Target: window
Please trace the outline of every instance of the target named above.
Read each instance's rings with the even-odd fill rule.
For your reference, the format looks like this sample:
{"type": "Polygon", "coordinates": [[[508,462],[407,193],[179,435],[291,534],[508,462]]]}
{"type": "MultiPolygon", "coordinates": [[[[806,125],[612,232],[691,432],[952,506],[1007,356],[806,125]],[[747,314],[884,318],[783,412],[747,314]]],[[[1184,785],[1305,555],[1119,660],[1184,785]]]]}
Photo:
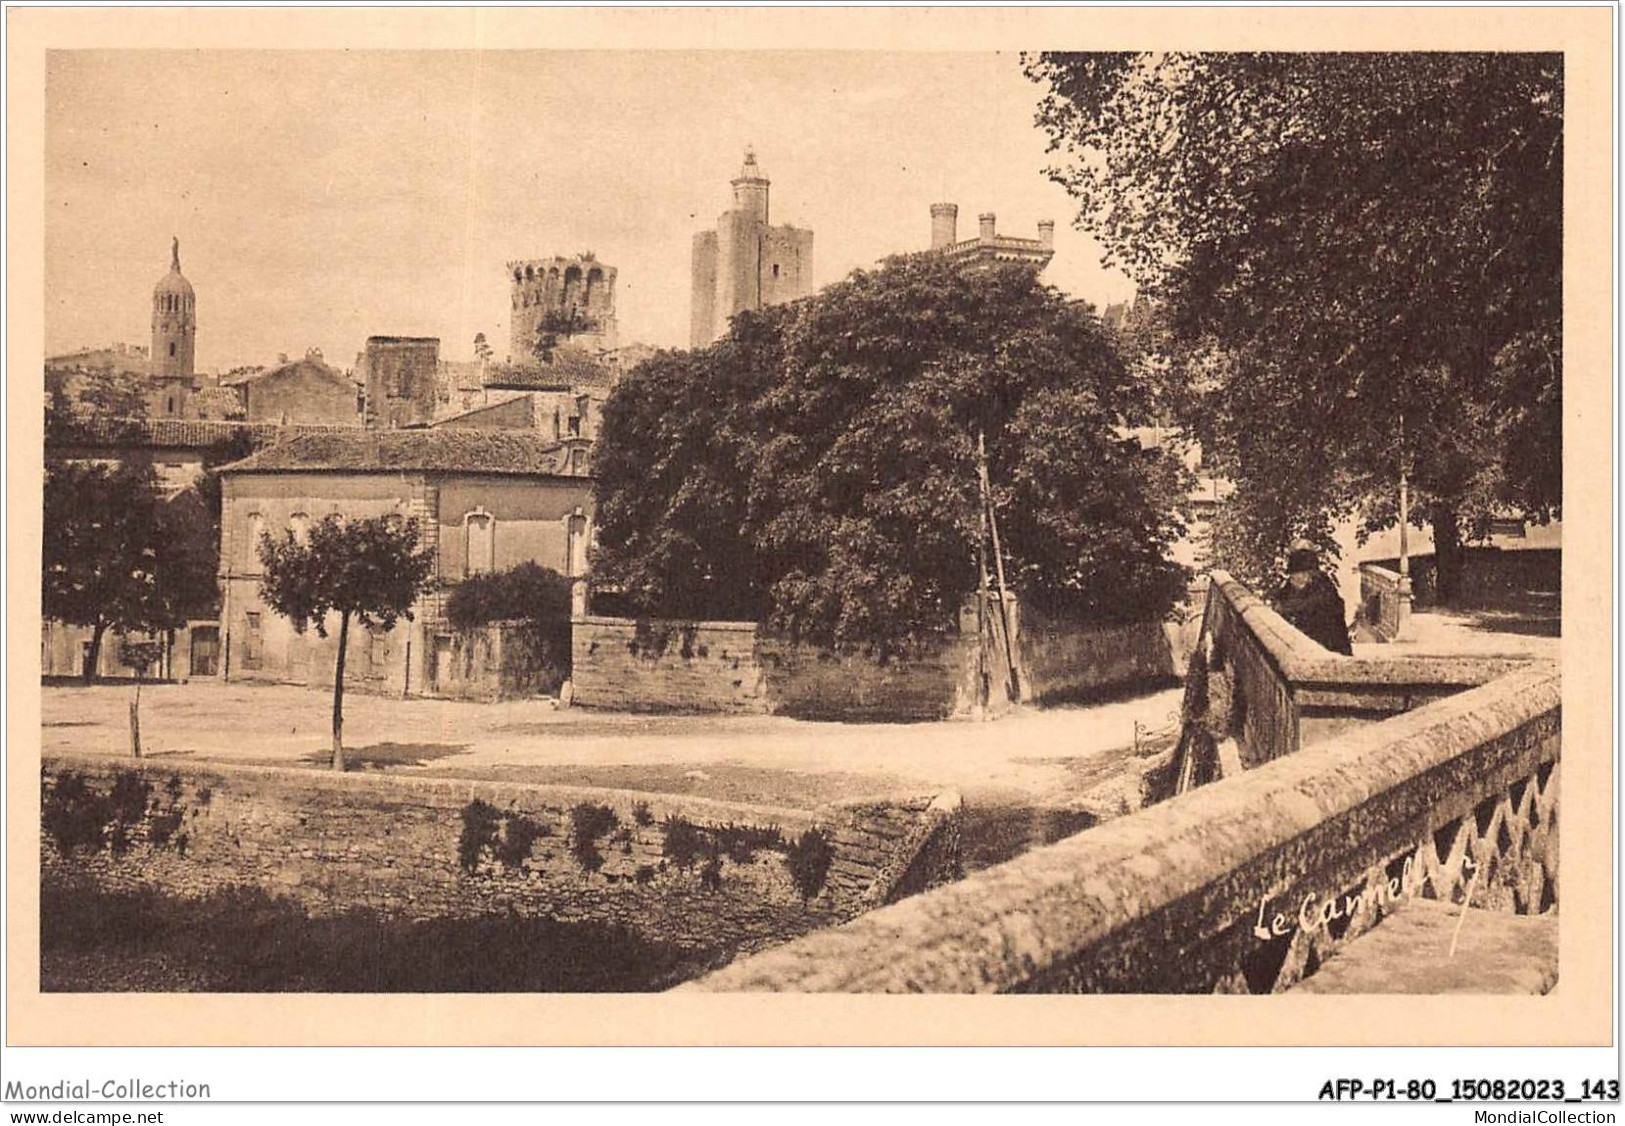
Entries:
{"type": "Polygon", "coordinates": [[[176,342],[169,342],[168,351],[169,356],[174,357],[176,354],[176,342]]]}
{"type": "Polygon", "coordinates": [[[289,529],[293,534],[296,541],[302,545],[308,543],[310,518],[305,512],[295,512],[289,518],[289,529]]]}
{"type": "Polygon", "coordinates": [[[384,674],[388,655],[387,634],[380,628],[374,626],[367,629],[366,667],[364,675],[370,678],[381,678],[384,674]]]}
{"type": "Polygon", "coordinates": [[[261,666],[263,655],[262,614],[257,611],[245,612],[245,630],[243,654],[243,664],[245,668],[256,669],[261,666]]]}
{"type": "Polygon", "coordinates": [[[772,265],[772,275],[776,280],[780,275],[780,265],[776,263],[772,265]]]}
{"type": "Polygon", "coordinates": [[[264,517],[259,512],[251,512],[247,518],[247,531],[242,558],[243,563],[251,569],[257,567],[259,560],[259,545],[265,531],[264,517]]]}
{"type": "Polygon", "coordinates": [[[570,451],[570,474],[575,475],[584,475],[586,471],[586,451],[581,448],[576,448],[570,451]]]}
{"type": "Polygon", "coordinates": [[[586,519],[579,509],[567,521],[567,544],[566,575],[570,577],[580,576],[586,573],[588,540],[586,519]]]}
{"type": "Polygon", "coordinates": [[[479,508],[465,516],[465,576],[491,571],[494,567],[494,517],[479,508]]]}
{"type": "Polygon", "coordinates": [[[572,436],[580,436],[582,418],[578,415],[571,415],[568,420],[568,433],[572,436]]]}

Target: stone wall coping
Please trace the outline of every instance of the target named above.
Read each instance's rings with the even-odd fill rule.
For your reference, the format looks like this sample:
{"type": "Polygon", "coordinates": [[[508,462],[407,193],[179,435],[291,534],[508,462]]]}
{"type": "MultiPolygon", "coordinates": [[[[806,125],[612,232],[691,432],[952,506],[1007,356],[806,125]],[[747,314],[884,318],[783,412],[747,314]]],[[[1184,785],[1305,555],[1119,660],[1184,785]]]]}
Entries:
{"type": "Polygon", "coordinates": [[[524,808],[543,805],[565,808],[583,801],[628,808],[639,802],[646,803],[657,820],[674,815],[705,824],[775,825],[784,830],[802,830],[828,824],[844,815],[835,805],[808,809],[731,802],[637,790],[473,779],[351,772],[336,774],[324,768],[307,769],[210,761],[180,761],[162,758],[131,758],[68,752],[54,752],[43,755],[41,763],[65,768],[106,772],[135,769],[150,774],[175,774],[298,786],[320,791],[347,791],[382,802],[392,801],[451,807],[479,798],[502,810],[512,804],[524,808]]]}
{"type": "MultiPolygon", "coordinates": [[[[951,884],[868,913],[849,923],[742,960],[678,989],[698,991],[911,992],[1005,992],[1076,960],[1115,932],[1206,889],[1216,889],[1234,871],[1283,847],[1326,821],[1367,805],[1398,786],[1561,708],[1561,680],[1554,668],[1530,668],[1326,742],[1039,849],[951,884]]],[[[1224,915],[1214,927],[1233,925],[1251,906],[1218,898],[1194,908],[1224,915]]],[[[1384,831],[1380,809],[1373,811],[1372,833],[1384,831]]]]}
{"type": "Polygon", "coordinates": [[[638,619],[588,615],[571,617],[572,625],[596,625],[601,626],[635,628],[640,620],[652,625],[691,626],[712,631],[726,631],[753,634],[759,629],[756,622],[719,620],[696,620],[677,618],[658,618],[638,619]]]}
{"type": "Polygon", "coordinates": [[[1214,570],[1210,597],[1223,597],[1291,687],[1436,686],[1478,686],[1514,670],[1535,665],[1555,667],[1552,662],[1516,657],[1351,657],[1330,652],[1297,629],[1258,596],[1223,570],[1214,570]]]}
{"type": "Polygon", "coordinates": [[[1397,585],[1401,578],[1400,574],[1396,571],[1382,566],[1373,562],[1363,562],[1359,564],[1359,569],[1362,574],[1367,574],[1391,584],[1397,585]]]}

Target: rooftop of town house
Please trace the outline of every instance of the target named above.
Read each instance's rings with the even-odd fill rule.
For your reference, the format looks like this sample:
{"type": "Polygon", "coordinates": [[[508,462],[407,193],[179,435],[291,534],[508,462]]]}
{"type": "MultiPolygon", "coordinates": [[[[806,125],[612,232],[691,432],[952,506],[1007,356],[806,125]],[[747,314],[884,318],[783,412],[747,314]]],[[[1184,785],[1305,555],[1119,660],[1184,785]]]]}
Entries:
{"type": "Polygon", "coordinates": [[[413,471],[553,476],[565,474],[561,466],[563,445],[520,430],[453,428],[375,430],[356,428],[342,430],[336,428],[328,432],[301,435],[259,451],[245,459],[221,467],[222,473],[283,472],[390,472],[413,471]]]}
{"type": "Polygon", "coordinates": [[[88,446],[165,448],[172,449],[202,449],[245,433],[258,442],[312,434],[359,431],[359,425],[335,424],[298,424],[258,423],[230,420],[103,418],[70,421],[57,433],[46,433],[46,446],[88,446]]]}
{"type": "Polygon", "coordinates": [[[485,404],[432,421],[431,427],[449,427],[478,428],[479,421],[482,417],[500,412],[521,412],[525,419],[521,425],[500,426],[494,423],[487,424],[487,428],[510,429],[508,430],[534,428],[536,424],[536,408],[534,394],[523,394],[494,403],[485,404]]]}

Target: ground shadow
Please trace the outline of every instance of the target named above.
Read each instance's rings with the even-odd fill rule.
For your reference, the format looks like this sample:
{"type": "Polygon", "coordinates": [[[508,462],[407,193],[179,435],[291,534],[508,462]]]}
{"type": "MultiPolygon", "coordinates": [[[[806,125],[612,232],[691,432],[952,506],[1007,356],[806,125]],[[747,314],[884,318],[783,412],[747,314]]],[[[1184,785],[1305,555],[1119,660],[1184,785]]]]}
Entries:
{"type": "Polygon", "coordinates": [[[1494,611],[1455,611],[1467,617],[1466,627],[1475,631],[1555,638],[1561,637],[1561,615],[1556,615],[1494,611]]]}
{"type": "MultiPolygon", "coordinates": [[[[384,770],[394,767],[422,767],[431,761],[455,755],[467,750],[469,744],[383,742],[367,746],[345,747],[345,771],[384,770]]],[[[323,749],[304,756],[300,761],[309,764],[327,766],[331,765],[331,749],[323,749]]]]}
{"type": "Polygon", "coordinates": [[[725,964],[730,954],[723,950],[698,951],[652,940],[619,925],[504,915],[415,921],[356,908],[334,916],[310,916],[298,902],[247,886],[229,888],[201,898],[169,896],[153,890],[107,892],[87,880],[47,876],[41,886],[41,991],[46,992],[633,992],[663,990],[725,964]]]}

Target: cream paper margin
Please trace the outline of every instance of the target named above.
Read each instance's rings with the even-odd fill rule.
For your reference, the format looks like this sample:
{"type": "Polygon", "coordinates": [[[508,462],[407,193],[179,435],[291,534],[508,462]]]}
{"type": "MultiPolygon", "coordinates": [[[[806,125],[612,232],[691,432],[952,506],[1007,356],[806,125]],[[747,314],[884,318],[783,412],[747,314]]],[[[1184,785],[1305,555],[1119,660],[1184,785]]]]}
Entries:
{"type": "Polygon", "coordinates": [[[1614,862],[1610,816],[1615,792],[1610,721],[1612,590],[1611,331],[1612,10],[1607,8],[701,9],[276,9],[8,9],[8,372],[8,501],[6,841],[8,1043],[18,1045],[1164,1045],[1592,1045],[1609,1043],[1613,974],[1614,862]],[[850,49],[896,51],[1063,49],[1537,50],[1565,52],[1565,552],[1563,581],[1564,757],[1559,986],[1547,997],[834,996],[826,995],[318,995],[48,994],[38,990],[39,600],[42,453],[44,64],[46,50],[163,48],[850,49]]]}

